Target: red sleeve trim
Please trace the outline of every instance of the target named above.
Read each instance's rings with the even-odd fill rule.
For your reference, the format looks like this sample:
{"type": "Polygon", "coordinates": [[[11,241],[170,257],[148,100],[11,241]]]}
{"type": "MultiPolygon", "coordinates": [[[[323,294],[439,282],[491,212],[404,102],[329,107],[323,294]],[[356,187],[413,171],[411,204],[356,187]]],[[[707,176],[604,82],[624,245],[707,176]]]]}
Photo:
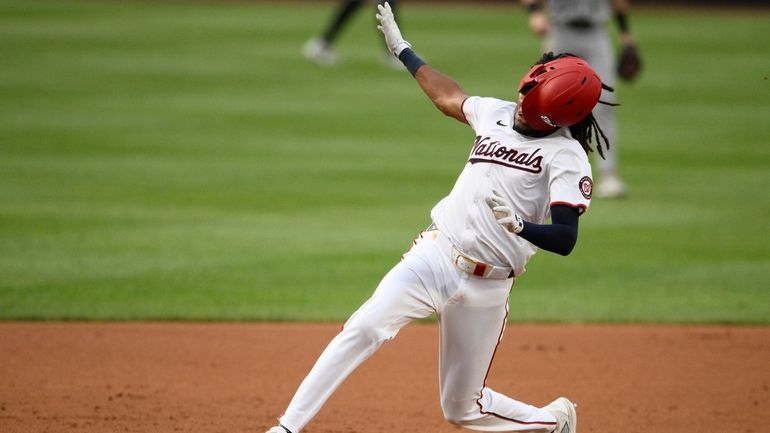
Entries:
{"type": "Polygon", "coordinates": [[[567,202],[559,201],[555,201],[557,202],[551,202],[549,206],[549,208],[556,205],[562,205],[577,208],[580,214],[582,214],[587,211],[588,207],[587,205],[583,204],[575,204],[567,202]]]}
{"type": "Polygon", "coordinates": [[[469,125],[470,125],[469,121],[467,120],[467,116],[465,115],[464,106],[465,102],[471,97],[469,96],[468,96],[462,101],[461,106],[461,112],[463,116],[464,122],[469,125]]]}

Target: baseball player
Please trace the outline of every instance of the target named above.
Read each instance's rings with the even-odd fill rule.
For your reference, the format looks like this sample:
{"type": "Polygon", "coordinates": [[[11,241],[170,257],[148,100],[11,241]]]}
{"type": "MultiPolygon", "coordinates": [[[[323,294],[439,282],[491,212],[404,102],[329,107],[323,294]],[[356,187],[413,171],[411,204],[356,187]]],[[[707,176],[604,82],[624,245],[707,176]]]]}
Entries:
{"type": "MultiPolygon", "coordinates": [[[[322,66],[326,67],[335,65],[338,60],[338,56],[336,52],[332,47],[340,32],[349,22],[352,17],[367,0],[343,0],[339,4],[332,16],[327,26],[320,36],[312,38],[303,46],[302,53],[304,57],[322,66]]],[[[403,65],[387,52],[384,59],[386,65],[395,69],[403,69],[403,65]]],[[[368,0],[373,3],[382,4],[386,0],[368,0]]],[[[396,1],[392,0],[390,2],[395,14],[396,1]]]]}
{"type": "Polygon", "coordinates": [[[424,63],[402,36],[388,4],[380,5],[377,16],[388,47],[414,77],[420,87],[441,112],[474,129],[468,159],[451,192],[434,207],[431,213],[433,223],[421,234],[400,262],[384,276],[371,298],[350,317],[339,334],[328,345],[294,395],[278,425],[268,429],[268,433],[300,433],[349,374],[408,323],[436,313],[440,330],[440,399],[445,418],[453,424],[480,431],[498,431],[576,433],[576,413],[574,404],[563,396],[541,408],[507,397],[487,386],[487,376],[497,347],[502,338],[508,313],[508,298],[516,278],[525,272],[525,265],[539,247],[563,255],[569,254],[577,241],[579,217],[590,205],[592,191],[591,168],[587,157],[593,139],[602,135],[591,113],[604,87],[595,71],[580,57],[547,54],[524,75],[518,87],[518,102],[467,95],[455,81],[424,63]]]}
{"type": "MultiPolygon", "coordinates": [[[[617,63],[608,27],[608,23],[614,15],[619,28],[619,39],[624,52],[636,52],[634,39],[630,30],[627,15],[629,7],[627,0],[522,0],[529,10],[529,27],[537,35],[545,38],[545,50],[557,53],[567,52],[575,54],[587,60],[598,73],[604,83],[610,86],[615,86],[617,78],[617,63]]],[[[618,172],[617,122],[614,110],[606,106],[600,106],[594,111],[597,121],[613,145],[613,149],[606,154],[606,158],[598,161],[600,175],[596,190],[597,196],[611,198],[626,196],[627,189],[618,172]]],[[[615,100],[613,95],[605,91],[601,99],[611,102],[615,100]]],[[[623,75],[622,78],[629,80],[634,77],[623,75]]]]}

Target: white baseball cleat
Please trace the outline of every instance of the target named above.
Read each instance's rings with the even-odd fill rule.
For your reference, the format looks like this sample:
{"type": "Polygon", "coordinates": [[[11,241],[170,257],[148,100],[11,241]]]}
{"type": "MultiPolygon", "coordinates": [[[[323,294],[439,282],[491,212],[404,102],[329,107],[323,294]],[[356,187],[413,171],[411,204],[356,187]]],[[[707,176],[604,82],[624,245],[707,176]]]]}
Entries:
{"type": "Polygon", "coordinates": [[[615,174],[608,174],[601,177],[597,188],[597,196],[601,198],[617,198],[624,197],[627,193],[626,187],[622,180],[615,174]]]}
{"type": "Polygon", "coordinates": [[[557,426],[553,433],[576,433],[576,405],[566,398],[560,397],[544,407],[542,409],[551,413],[557,419],[557,426]]]}
{"type": "Polygon", "coordinates": [[[312,38],[303,47],[302,52],[303,56],[321,66],[328,67],[333,66],[337,63],[338,59],[337,55],[333,48],[325,41],[319,38],[312,38]]]}
{"type": "Polygon", "coordinates": [[[266,433],[291,433],[284,427],[280,425],[272,427],[273,428],[268,429],[266,433]]]}

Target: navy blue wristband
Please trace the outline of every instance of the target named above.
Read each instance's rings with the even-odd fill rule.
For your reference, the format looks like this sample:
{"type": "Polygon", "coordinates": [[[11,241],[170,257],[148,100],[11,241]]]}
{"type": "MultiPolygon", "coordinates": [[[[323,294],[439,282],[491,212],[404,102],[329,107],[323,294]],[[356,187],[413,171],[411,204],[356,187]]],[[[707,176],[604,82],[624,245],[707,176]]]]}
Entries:
{"type": "Polygon", "coordinates": [[[406,48],[401,51],[398,58],[405,66],[410,73],[415,76],[418,69],[426,63],[410,48],[406,48]]]}

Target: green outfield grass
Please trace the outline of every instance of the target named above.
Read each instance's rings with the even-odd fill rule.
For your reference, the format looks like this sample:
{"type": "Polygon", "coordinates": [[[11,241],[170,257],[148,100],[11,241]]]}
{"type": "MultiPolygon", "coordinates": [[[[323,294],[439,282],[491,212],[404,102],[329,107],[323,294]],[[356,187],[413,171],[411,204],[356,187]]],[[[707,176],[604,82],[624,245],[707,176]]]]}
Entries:
{"type": "MultiPolygon", "coordinates": [[[[330,12],[330,4],[245,4],[0,0],[0,319],[197,320],[343,320],[363,301],[429,220],[429,209],[449,191],[467,156],[474,132],[434,110],[408,73],[383,68],[381,42],[372,17],[359,16],[339,42],[342,63],[334,69],[320,69],[298,55],[304,41],[319,30],[330,12]]],[[[582,222],[577,250],[567,258],[540,251],[518,282],[510,300],[512,321],[770,323],[770,67],[768,12],[643,11],[637,9],[631,18],[647,65],[638,83],[619,86],[622,170],[630,186],[629,200],[595,201],[582,222]]],[[[431,6],[406,2],[402,8],[404,34],[428,62],[457,79],[470,94],[512,98],[518,78],[539,55],[538,42],[527,32],[525,11],[515,6],[431,6]]]]}

